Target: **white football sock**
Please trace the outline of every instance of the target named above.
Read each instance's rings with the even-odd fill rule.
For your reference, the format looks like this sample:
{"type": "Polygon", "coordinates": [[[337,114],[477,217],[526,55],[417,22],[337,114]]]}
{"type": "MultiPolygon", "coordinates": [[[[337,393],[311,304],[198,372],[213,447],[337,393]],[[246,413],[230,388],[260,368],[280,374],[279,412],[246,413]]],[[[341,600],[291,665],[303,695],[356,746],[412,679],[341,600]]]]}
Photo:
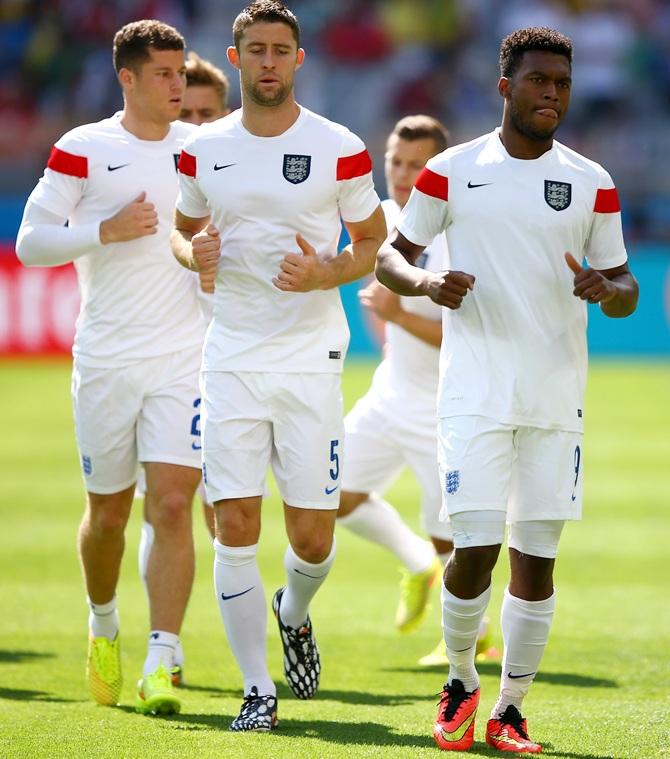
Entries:
{"type": "Polygon", "coordinates": [[[504,643],[504,651],[501,674],[500,695],[491,712],[491,718],[497,718],[511,703],[521,711],[521,705],[534,679],[547,643],[555,607],[555,591],[548,599],[540,601],[528,601],[512,596],[506,588],[501,609],[501,626],[504,643]]]}
{"type": "Polygon", "coordinates": [[[412,575],[428,570],[435,558],[435,551],[431,544],[412,531],[402,519],[396,509],[380,497],[373,493],[368,498],[347,515],[337,519],[337,523],[363,538],[379,545],[391,551],[412,575]]]}
{"type": "Polygon", "coordinates": [[[479,685],[479,677],[475,667],[476,644],[482,619],[488,605],[491,594],[491,586],[474,599],[461,599],[450,593],[442,584],[442,613],[443,631],[449,663],[448,683],[458,679],[462,681],[466,691],[473,692],[479,685]]]}
{"type": "Polygon", "coordinates": [[[257,686],[259,695],[276,695],[276,688],[268,672],[266,659],[267,610],[263,586],[256,559],[257,545],[238,547],[225,546],[215,539],[214,583],[217,601],[230,647],[243,675],[245,695],[249,693],[252,687],[257,686]]]}
{"type": "Polygon", "coordinates": [[[173,666],[178,666],[183,668],[184,664],[184,653],[182,645],[180,639],[178,639],[175,647],[173,659],[173,666]]]}
{"type": "Polygon", "coordinates": [[[138,569],[148,598],[147,577],[147,571],[149,559],[154,540],[154,528],[149,522],[143,521],[140,535],[140,539],[138,551],[138,569]]]}
{"type": "Polygon", "coordinates": [[[306,621],[310,602],[326,578],[334,561],[336,550],[335,538],[333,538],[333,545],[328,556],[323,562],[316,564],[308,563],[297,556],[290,544],[286,550],[284,560],[287,582],[281,601],[280,615],[283,623],[293,628],[299,628],[306,621]]]}
{"type": "Polygon", "coordinates": [[[152,630],[149,635],[148,644],[148,650],[143,669],[143,676],[154,673],[161,663],[168,672],[173,666],[175,649],[178,643],[178,635],[169,632],[158,630],[152,630]]]}
{"type": "Polygon", "coordinates": [[[88,603],[90,611],[88,620],[89,628],[93,637],[105,637],[113,641],[119,630],[119,622],[118,613],[116,607],[116,595],[110,601],[104,604],[95,604],[88,598],[88,603]]]}

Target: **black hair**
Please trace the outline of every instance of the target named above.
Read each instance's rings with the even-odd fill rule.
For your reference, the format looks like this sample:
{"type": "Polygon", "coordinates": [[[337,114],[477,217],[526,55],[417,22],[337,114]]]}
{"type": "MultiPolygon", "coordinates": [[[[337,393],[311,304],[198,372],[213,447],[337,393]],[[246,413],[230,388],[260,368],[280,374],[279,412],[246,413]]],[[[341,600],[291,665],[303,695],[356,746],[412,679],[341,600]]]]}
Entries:
{"type": "Polygon", "coordinates": [[[505,37],[501,42],[499,59],[501,76],[509,78],[513,76],[520,64],[524,53],[530,51],[545,51],[565,56],[571,65],[573,53],[572,42],[568,37],[557,31],[546,27],[528,27],[517,30],[505,37]]]}

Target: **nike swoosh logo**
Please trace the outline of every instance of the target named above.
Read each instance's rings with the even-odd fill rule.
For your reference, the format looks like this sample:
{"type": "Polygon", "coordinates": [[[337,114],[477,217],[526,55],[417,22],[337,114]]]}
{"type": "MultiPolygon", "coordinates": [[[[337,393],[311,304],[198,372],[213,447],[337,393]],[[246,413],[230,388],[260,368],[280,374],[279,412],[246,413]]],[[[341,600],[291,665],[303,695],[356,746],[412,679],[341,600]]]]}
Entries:
{"type": "Polygon", "coordinates": [[[131,164],[127,163],[126,164],[122,164],[117,166],[113,166],[109,165],[108,166],[107,168],[109,172],[115,171],[119,169],[123,168],[131,164]]]}
{"type": "Polygon", "coordinates": [[[218,171],[227,168],[231,166],[236,165],[235,163],[231,163],[231,164],[220,165],[216,164],[214,166],[214,171],[218,171]]]}
{"type": "Polygon", "coordinates": [[[468,188],[473,189],[471,188],[476,188],[493,184],[494,183],[483,183],[473,184],[470,180],[467,185],[468,188]]]}
{"type": "Polygon", "coordinates": [[[315,576],[306,573],[296,568],[294,568],[294,572],[312,579],[320,579],[327,576],[326,575],[329,573],[324,573],[323,575],[315,576]]]}
{"type": "Polygon", "coordinates": [[[476,708],[460,726],[453,732],[446,732],[443,727],[441,730],[442,736],[445,741],[454,742],[461,740],[475,719],[477,709],[476,708]]]}
{"type": "Polygon", "coordinates": [[[254,589],[255,586],[251,586],[251,587],[241,592],[229,595],[227,595],[223,593],[221,593],[221,597],[224,601],[228,600],[244,595],[254,589]]]}
{"type": "Polygon", "coordinates": [[[508,677],[511,679],[517,679],[534,676],[533,675],[537,673],[535,672],[517,675],[513,674],[510,672],[508,672],[508,677]]]}
{"type": "Polygon", "coordinates": [[[337,485],[331,488],[325,487],[324,491],[326,495],[329,495],[336,491],[339,486],[340,485],[337,485]]]}

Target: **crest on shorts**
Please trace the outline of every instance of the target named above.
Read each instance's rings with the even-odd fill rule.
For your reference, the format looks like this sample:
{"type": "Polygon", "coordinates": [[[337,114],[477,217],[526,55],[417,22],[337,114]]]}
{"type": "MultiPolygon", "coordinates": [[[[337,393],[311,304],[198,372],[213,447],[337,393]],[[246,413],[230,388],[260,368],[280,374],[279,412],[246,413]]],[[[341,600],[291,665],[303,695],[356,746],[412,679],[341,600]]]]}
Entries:
{"type": "Polygon", "coordinates": [[[556,211],[561,211],[569,207],[571,202],[571,183],[544,180],[544,197],[547,204],[556,211]]]}
{"type": "Polygon", "coordinates": [[[93,471],[93,467],[91,457],[87,455],[81,455],[82,468],[85,475],[91,475],[93,471]]]}
{"type": "Polygon", "coordinates": [[[291,154],[284,154],[283,167],[283,175],[286,180],[294,184],[298,184],[303,182],[309,177],[311,164],[311,156],[307,155],[291,154]]]}
{"type": "Polygon", "coordinates": [[[453,470],[446,473],[446,490],[447,494],[451,495],[455,494],[458,490],[460,485],[460,470],[453,470]]]}

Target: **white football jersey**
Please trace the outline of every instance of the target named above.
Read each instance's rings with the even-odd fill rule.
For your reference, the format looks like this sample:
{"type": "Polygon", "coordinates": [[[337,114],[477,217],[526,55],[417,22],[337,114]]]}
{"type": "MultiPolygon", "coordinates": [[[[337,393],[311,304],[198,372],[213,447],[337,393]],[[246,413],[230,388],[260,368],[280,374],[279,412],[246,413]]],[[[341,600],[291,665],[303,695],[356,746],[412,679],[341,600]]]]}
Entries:
{"type": "Polygon", "coordinates": [[[296,122],[278,137],[258,137],[248,132],[242,124],[241,109],[211,124],[204,124],[186,141],[180,162],[180,193],[176,208],[187,217],[200,218],[209,217],[221,236],[221,255],[215,287],[214,317],[206,336],[203,363],[204,370],[331,373],[341,371],[349,339],[349,331],[337,288],[303,293],[282,292],[271,281],[278,275],[280,262],[287,253],[300,253],[295,237],[299,231],[323,261],[336,257],[341,218],[351,223],[366,220],[380,203],[372,183],[372,162],[361,140],[345,128],[302,108],[296,122]]]}
{"type": "Polygon", "coordinates": [[[458,310],[443,309],[444,336],[441,350],[439,416],[482,415],[510,424],[579,431],[583,429],[583,398],[587,369],[586,304],[572,294],[574,276],[563,258],[567,250],[579,261],[584,255],[591,267],[602,270],[622,265],[627,259],[622,233],[619,201],[610,175],[600,166],[555,141],[551,149],[536,160],[516,160],[507,153],[496,130],[473,141],[450,148],[430,160],[418,179],[397,226],[408,241],[427,246],[436,235],[445,229],[452,268],[475,275],[476,282],[458,310]]]}
{"type": "MultiPolygon", "coordinates": [[[[419,417],[421,422],[436,423],[436,406],[440,349],[416,337],[398,325],[388,322],[385,325],[385,342],[384,359],[376,370],[372,381],[371,392],[377,395],[396,412],[406,416],[419,417]]],[[[439,233],[416,261],[416,265],[429,271],[438,272],[449,267],[445,234],[439,233]]],[[[440,321],[442,317],[442,308],[427,297],[401,296],[402,309],[435,321],[440,321]]],[[[382,204],[389,232],[394,229],[401,209],[393,199],[386,199],[382,204]]]]}
{"type": "Polygon", "coordinates": [[[178,188],[177,163],[183,141],[194,126],[174,121],[166,138],[159,141],[140,140],[125,129],[117,114],[99,122],[80,126],[65,134],[53,148],[44,174],[30,196],[32,202],[67,221],[72,226],[96,223],[109,218],[145,191],[146,201],[154,204],[158,217],[157,233],[129,241],[104,245],[74,261],[81,295],[81,308],[77,321],[73,353],[81,364],[99,367],[119,367],[142,359],[171,353],[201,344],[205,327],[198,302],[196,277],[176,261],[171,252],[169,240],[178,188]]]}

